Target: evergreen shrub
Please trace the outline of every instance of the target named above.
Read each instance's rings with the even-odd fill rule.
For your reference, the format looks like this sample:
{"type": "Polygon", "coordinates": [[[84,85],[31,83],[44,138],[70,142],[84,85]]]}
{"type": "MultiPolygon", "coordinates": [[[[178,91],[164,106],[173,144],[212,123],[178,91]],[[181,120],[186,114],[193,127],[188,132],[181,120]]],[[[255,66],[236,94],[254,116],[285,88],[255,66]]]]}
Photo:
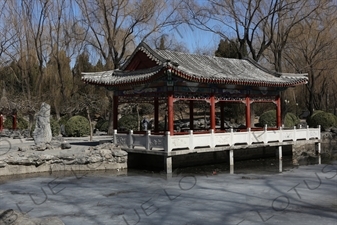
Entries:
{"type": "Polygon", "coordinates": [[[69,117],[71,116],[65,115],[61,117],[59,121],[58,120],[59,125],[66,125],[67,121],[71,118],[69,117]]]}
{"type": "MultiPolygon", "coordinates": [[[[270,110],[265,112],[260,116],[259,120],[259,124],[260,124],[263,126],[267,125],[269,127],[275,127],[276,125],[276,110],[270,110]]],[[[291,113],[287,113],[285,117],[284,126],[287,127],[293,127],[297,125],[300,121],[298,117],[295,114],[291,113]]]]}
{"type": "Polygon", "coordinates": [[[337,118],[334,114],[321,111],[321,112],[314,114],[311,116],[309,121],[308,122],[309,127],[318,127],[318,125],[321,125],[321,129],[324,130],[326,130],[332,127],[336,127],[337,125],[337,118]]]}
{"type": "Polygon", "coordinates": [[[67,135],[68,136],[75,137],[79,137],[87,135],[91,134],[90,133],[90,127],[89,122],[85,117],[81,116],[74,116],[70,118],[65,125],[65,131],[67,135]]]}
{"type": "Polygon", "coordinates": [[[109,125],[109,121],[105,120],[103,124],[102,124],[98,130],[100,131],[107,132],[108,132],[109,125]]]}
{"type": "Polygon", "coordinates": [[[51,117],[50,120],[50,125],[53,138],[54,137],[59,135],[60,133],[60,126],[59,122],[55,119],[51,117]]]}
{"type": "Polygon", "coordinates": [[[269,127],[275,127],[276,125],[276,110],[271,110],[264,112],[259,118],[259,124],[261,124],[263,126],[267,125],[269,127]]]}
{"type": "Polygon", "coordinates": [[[284,124],[285,127],[293,127],[297,125],[297,123],[298,125],[300,121],[298,117],[293,113],[290,112],[286,114],[284,124]]]}
{"type": "MultiPolygon", "coordinates": [[[[25,120],[22,116],[18,115],[17,118],[17,129],[22,130],[28,129],[29,123],[28,125],[28,121],[25,120]]],[[[12,129],[13,121],[13,117],[11,116],[7,116],[5,121],[4,122],[4,128],[7,129],[12,129]]]]}
{"type": "Polygon", "coordinates": [[[108,121],[102,118],[99,118],[95,126],[96,129],[100,131],[104,131],[107,132],[108,130],[108,121]]]}
{"type": "Polygon", "coordinates": [[[137,114],[129,114],[121,117],[118,122],[118,127],[125,130],[138,130],[138,118],[137,114]]]}
{"type": "Polygon", "coordinates": [[[307,123],[310,127],[309,123],[310,125],[311,121],[310,123],[311,120],[316,114],[324,112],[325,111],[319,110],[315,110],[312,115],[308,116],[307,119],[307,123]]]}

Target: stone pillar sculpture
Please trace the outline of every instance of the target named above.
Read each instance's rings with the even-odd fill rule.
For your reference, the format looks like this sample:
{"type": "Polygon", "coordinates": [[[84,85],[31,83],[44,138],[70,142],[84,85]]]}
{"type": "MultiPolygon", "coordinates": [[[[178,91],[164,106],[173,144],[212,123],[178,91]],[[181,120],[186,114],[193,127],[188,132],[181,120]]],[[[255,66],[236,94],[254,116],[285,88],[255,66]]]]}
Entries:
{"type": "Polygon", "coordinates": [[[36,123],[35,128],[33,134],[34,141],[36,145],[48,143],[50,143],[52,139],[52,135],[50,123],[50,105],[49,105],[46,103],[42,103],[41,106],[40,110],[36,116],[36,123]]]}

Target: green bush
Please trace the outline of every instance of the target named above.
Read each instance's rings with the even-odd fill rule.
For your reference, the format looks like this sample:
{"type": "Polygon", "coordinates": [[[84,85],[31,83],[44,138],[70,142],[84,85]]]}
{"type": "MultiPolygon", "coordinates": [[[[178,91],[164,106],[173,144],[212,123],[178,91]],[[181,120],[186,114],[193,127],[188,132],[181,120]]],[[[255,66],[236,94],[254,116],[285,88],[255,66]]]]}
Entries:
{"type": "Polygon", "coordinates": [[[118,127],[124,130],[138,130],[138,118],[136,114],[128,114],[130,115],[126,115],[120,118],[118,122],[118,127]]]}
{"type": "MultiPolygon", "coordinates": [[[[267,124],[268,127],[275,127],[276,125],[276,110],[270,110],[265,112],[260,116],[259,120],[259,124],[263,125],[264,126],[267,124]]],[[[292,113],[287,113],[285,117],[284,124],[285,127],[293,127],[299,123],[300,121],[296,115],[292,113]]]]}
{"type": "Polygon", "coordinates": [[[332,127],[336,127],[337,125],[337,120],[336,116],[331,113],[329,113],[321,111],[322,112],[317,113],[312,116],[308,122],[308,125],[311,127],[318,127],[318,125],[321,125],[321,129],[324,130],[325,130],[332,127]]]}
{"type": "MultiPolygon", "coordinates": [[[[26,121],[23,117],[18,115],[17,118],[17,129],[21,130],[28,129],[29,123],[28,125],[28,121],[26,121]]],[[[13,117],[11,116],[7,116],[5,121],[4,122],[4,128],[7,129],[12,129],[13,121],[13,117]]]]}
{"type": "Polygon", "coordinates": [[[140,115],[144,115],[153,114],[154,110],[154,106],[151,104],[147,103],[143,103],[139,105],[139,113],[140,115]]]}
{"type": "Polygon", "coordinates": [[[109,121],[104,121],[104,122],[100,127],[98,130],[100,131],[107,132],[108,132],[109,125],[109,121]]]}
{"type": "Polygon", "coordinates": [[[242,113],[245,109],[243,104],[235,103],[228,103],[224,108],[224,114],[226,118],[226,120],[232,120],[232,119],[238,123],[243,122],[245,121],[245,117],[242,113]]]}
{"type": "Polygon", "coordinates": [[[325,111],[319,110],[315,110],[312,115],[308,116],[306,122],[307,120],[307,124],[310,124],[311,122],[311,120],[316,114],[324,112],[325,111]]]}
{"type": "Polygon", "coordinates": [[[271,110],[264,112],[259,118],[259,124],[261,124],[263,126],[267,125],[267,126],[271,127],[275,127],[276,125],[276,110],[271,110]]]}
{"type": "Polygon", "coordinates": [[[104,124],[108,123],[108,121],[100,117],[97,122],[95,126],[95,128],[101,131],[106,131],[104,130],[106,125],[104,124]]]}
{"type": "Polygon", "coordinates": [[[55,119],[51,117],[50,120],[50,124],[52,133],[52,137],[53,135],[54,137],[59,135],[60,133],[60,126],[59,122],[55,119]]]}
{"type": "Polygon", "coordinates": [[[61,117],[59,121],[58,120],[59,125],[66,125],[67,121],[71,118],[69,117],[71,116],[65,115],[61,117]]]}
{"type": "Polygon", "coordinates": [[[297,125],[300,121],[298,117],[293,113],[287,113],[285,117],[284,126],[287,127],[293,127],[297,125]]]}
{"type": "Polygon", "coordinates": [[[76,137],[80,137],[85,135],[89,135],[90,133],[90,127],[89,122],[85,117],[81,116],[74,116],[70,118],[65,125],[65,131],[68,137],[69,136],[76,137]]]}

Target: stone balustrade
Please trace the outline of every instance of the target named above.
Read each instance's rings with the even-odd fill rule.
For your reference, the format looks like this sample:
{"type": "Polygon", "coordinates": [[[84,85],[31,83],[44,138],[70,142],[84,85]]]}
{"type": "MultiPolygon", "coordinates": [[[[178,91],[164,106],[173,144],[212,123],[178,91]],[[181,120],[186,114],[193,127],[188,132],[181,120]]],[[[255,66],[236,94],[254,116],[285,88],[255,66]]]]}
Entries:
{"type": "Polygon", "coordinates": [[[134,134],[132,130],[127,134],[125,133],[117,133],[117,130],[114,131],[114,143],[123,148],[127,148],[135,150],[149,150],[147,151],[155,150],[169,152],[173,150],[179,150],[186,149],[193,150],[197,148],[212,148],[224,146],[246,145],[265,144],[272,142],[284,142],[315,139],[320,139],[320,127],[316,128],[302,128],[298,129],[295,127],[292,129],[285,129],[281,128],[278,130],[269,130],[266,126],[263,130],[257,131],[252,131],[249,127],[248,131],[242,132],[236,132],[232,129],[228,132],[214,132],[214,130],[210,130],[209,133],[193,133],[192,129],[187,134],[172,135],[168,132],[162,135],[152,134],[150,130],[143,134],[134,134]]]}

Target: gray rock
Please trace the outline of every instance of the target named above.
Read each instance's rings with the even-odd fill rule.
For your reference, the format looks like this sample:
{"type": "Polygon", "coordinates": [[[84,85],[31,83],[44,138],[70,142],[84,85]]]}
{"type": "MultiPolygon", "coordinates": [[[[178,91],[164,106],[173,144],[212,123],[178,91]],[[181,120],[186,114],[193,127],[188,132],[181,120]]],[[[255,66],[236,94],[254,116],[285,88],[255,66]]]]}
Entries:
{"type": "Polygon", "coordinates": [[[337,133],[337,128],[331,128],[331,132],[335,133],[336,135],[337,133]]]}
{"type": "Polygon", "coordinates": [[[43,218],[44,219],[36,218],[32,218],[27,215],[28,214],[23,214],[19,212],[17,212],[12,209],[7,209],[9,210],[1,211],[0,209],[0,225],[10,225],[8,224],[15,225],[64,225],[64,224],[59,218],[55,217],[43,218]]]}
{"type": "Polygon", "coordinates": [[[112,143],[112,140],[99,140],[99,144],[102,145],[100,144],[112,143]]]}
{"type": "Polygon", "coordinates": [[[30,130],[23,130],[22,132],[22,136],[25,138],[27,138],[31,137],[31,133],[30,130]]]}
{"type": "Polygon", "coordinates": [[[31,147],[23,146],[21,147],[20,148],[19,146],[18,151],[25,152],[31,149],[29,148],[31,147]]]}
{"type": "Polygon", "coordinates": [[[98,156],[94,156],[96,155],[88,157],[88,162],[91,163],[95,163],[102,162],[102,160],[103,162],[102,157],[98,156]]]}
{"type": "Polygon", "coordinates": [[[104,157],[108,159],[112,158],[112,155],[111,150],[107,149],[102,149],[100,150],[100,154],[103,158],[104,157]]]}
{"type": "Polygon", "coordinates": [[[116,157],[121,157],[126,156],[129,154],[125,151],[121,150],[114,150],[113,152],[112,150],[112,155],[116,157]]]}
{"type": "Polygon", "coordinates": [[[61,136],[55,136],[57,137],[53,137],[52,140],[56,142],[64,142],[65,141],[63,137],[61,136]]]}
{"type": "Polygon", "coordinates": [[[37,145],[36,144],[35,149],[37,151],[44,151],[48,148],[47,147],[45,143],[41,143],[37,145]]]}
{"type": "Polygon", "coordinates": [[[35,165],[35,162],[31,159],[25,157],[23,158],[12,158],[7,160],[7,164],[12,165],[25,165],[23,166],[35,165]]]}
{"type": "Polygon", "coordinates": [[[24,137],[20,135],[15,135],[14,137],[13,135],[13,139],[22,139],[24,137]]]}
{"type": "Polygon", "coordinates": [[[6,167],[6,163],[2,161],[0,161],[0,168],[2,168],[6,167]]]}
{"type": "Polygon", "coordinates": [[[39,159],[44,161],[48,161],[58,159],[56,156],[47,154],[44,154],[40,156],[39,159]]]}
{"type": "Polygon", "coordinates": [[[73,155],[65,154],[61,154],[59,157],[59,159],[70,161],[74,160],[77,158],[73,155]]]}
{"type": "Polygon", "coordinates": [[[61,149],[70,149],[71,148],[71,144],[67,142],[63,142],[62,144],[61,142],[61,149]]]}
{"type": "Polygon", "coordinates": [[[33,136],[35,144],[38,145],[42,143],[47,143],[51,142],[52,138],[52,134],[50,124],[50,105],[49,105],[46,103],[42,103],[41,106],[40,110],[36,116],[36,124],[35,129],[33,133],[33,136]]]}
{"type": "Polygon", "coordinates": [[[79,164],[85,164],[89,163],[89,162],[87,157],[81,157],[79,158],[75,161],[79,164]]]}
{"type": "Polygon", "coordinates": [[[56,140],[52,140],[50,144],[52,148],[61,148],[61,144],[62,142],[56,140]]]}

